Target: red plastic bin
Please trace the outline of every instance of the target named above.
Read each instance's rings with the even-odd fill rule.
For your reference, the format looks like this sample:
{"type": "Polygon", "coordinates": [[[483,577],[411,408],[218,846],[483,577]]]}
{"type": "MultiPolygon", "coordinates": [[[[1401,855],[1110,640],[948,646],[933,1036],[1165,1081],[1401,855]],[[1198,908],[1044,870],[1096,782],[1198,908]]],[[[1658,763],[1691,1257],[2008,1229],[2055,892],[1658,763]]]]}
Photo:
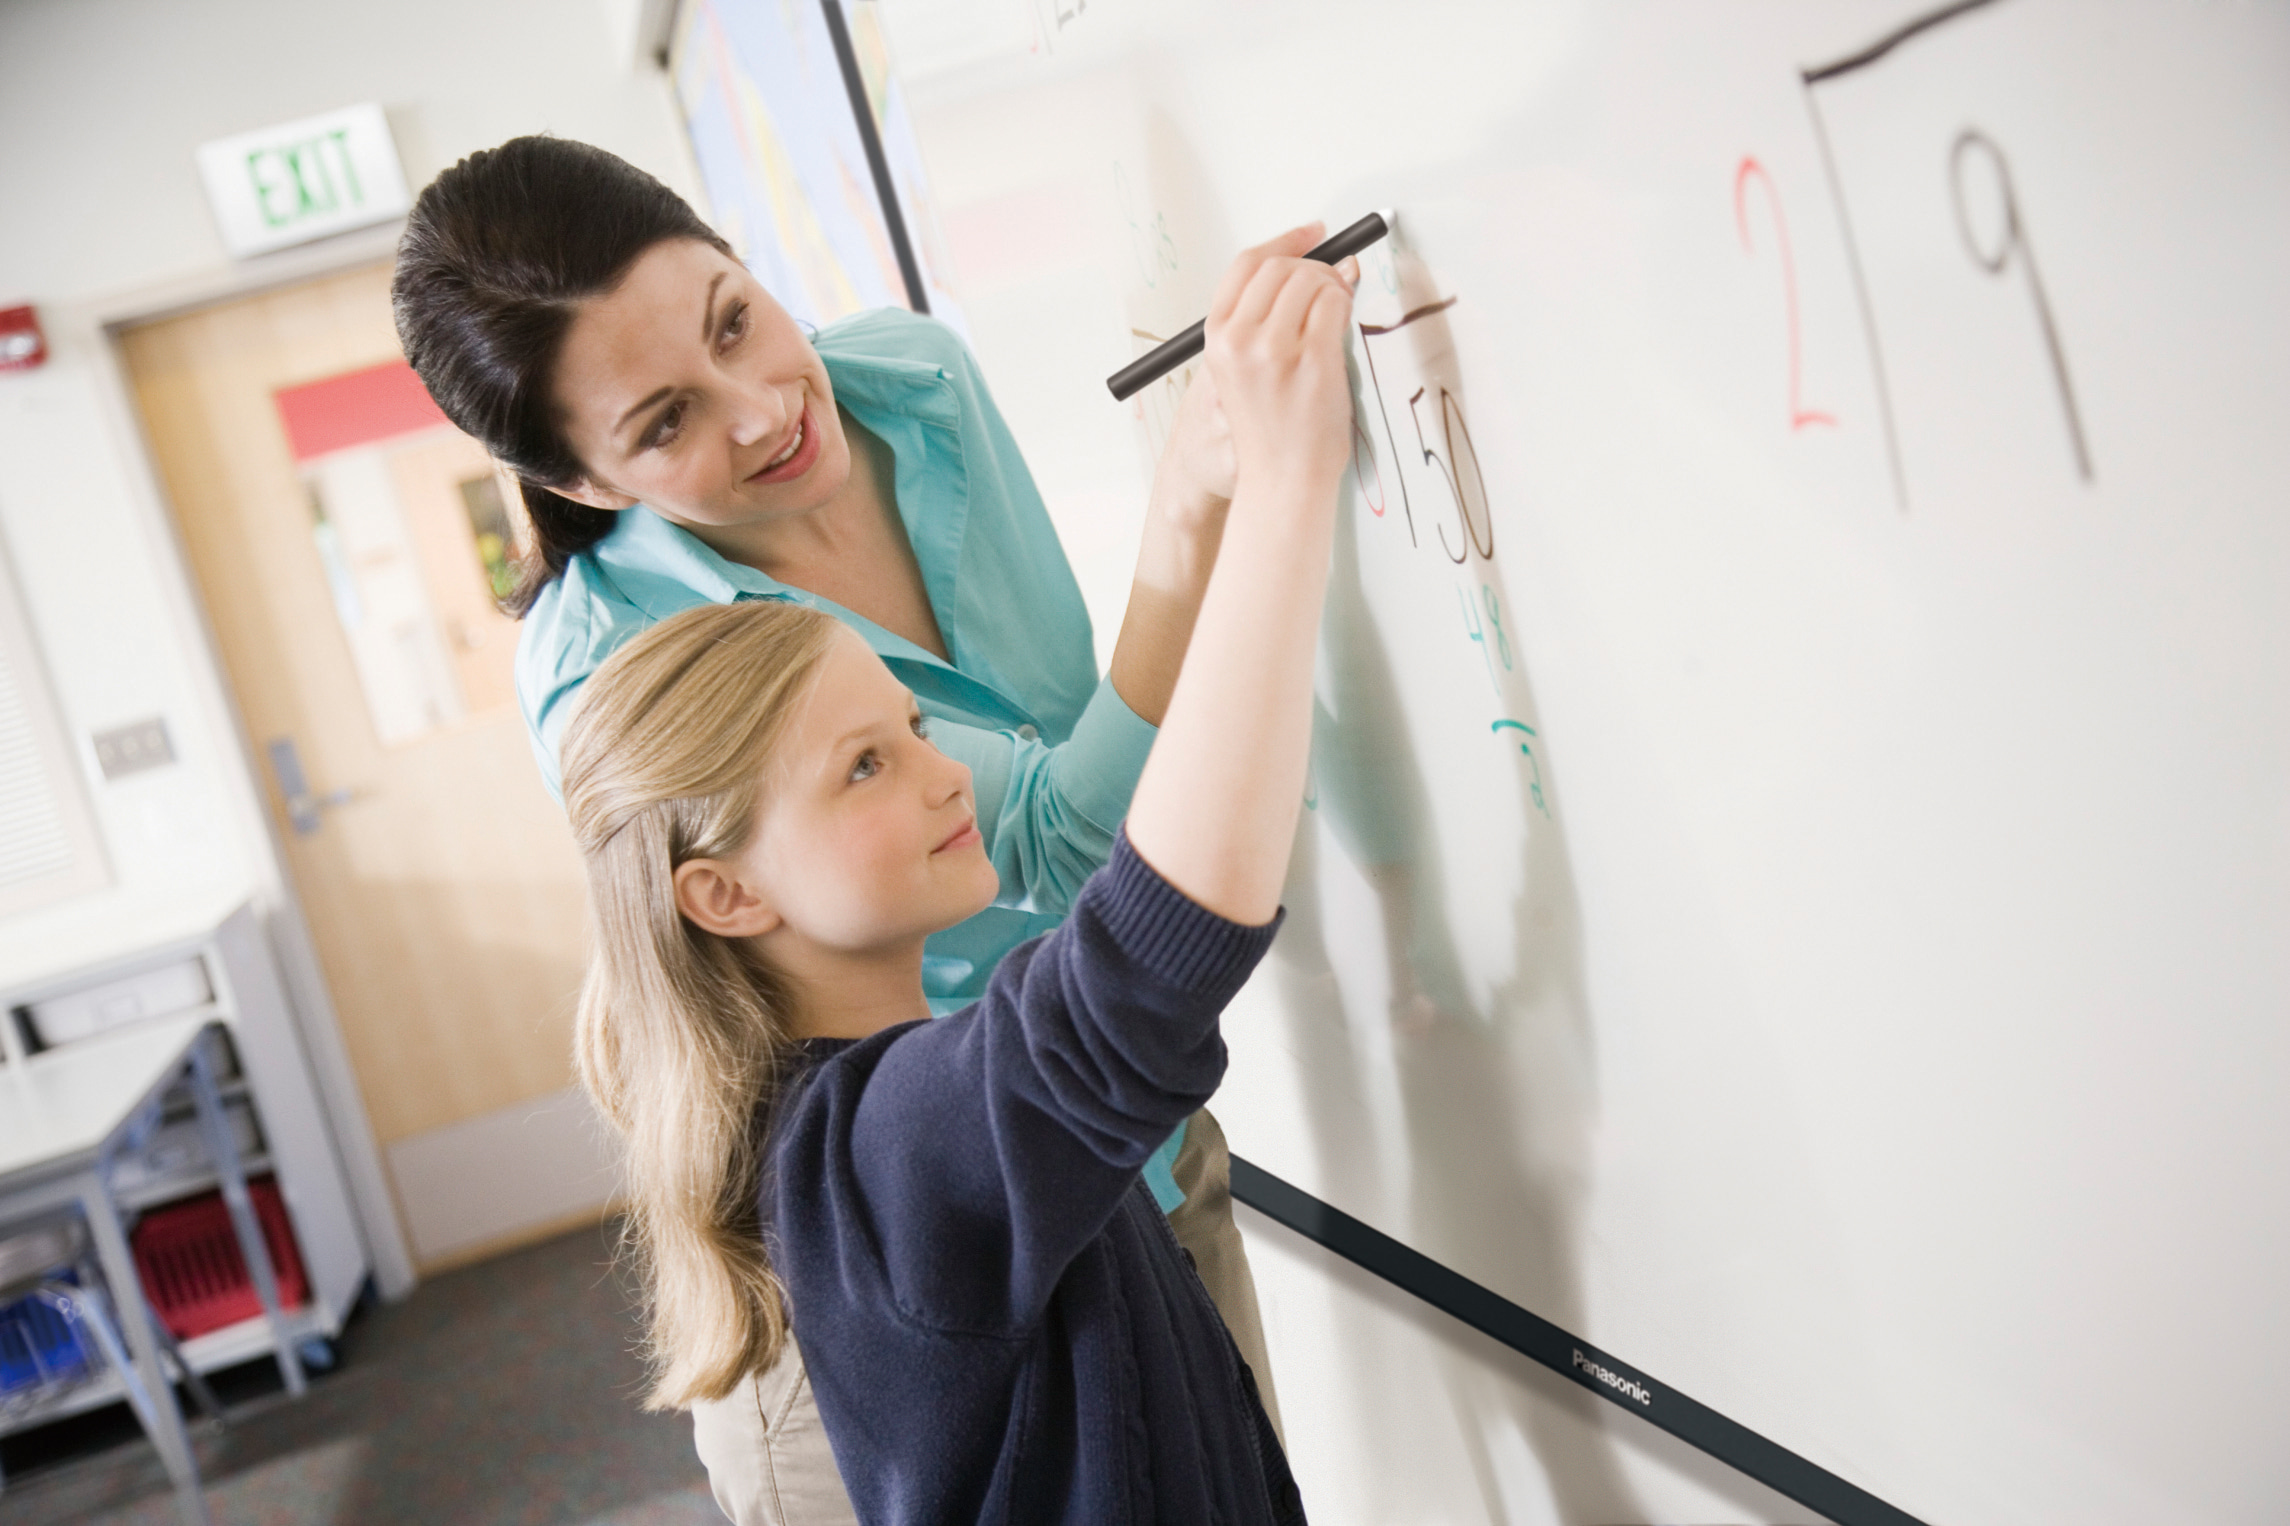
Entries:
{"type": "MultiPolygon", "coordinates": [[[[262,1308],[219,1190],[151,1211],[136,1225],[131,1237],[137,1271],[150,1306],[177,1340],[188,1339],[261,1314],[262,1308]]],[[[250,1179],[249,1190],[274,1268],[282,1310],[293,1310],[307,1299],[306,1276],[281,1195],[273,1179],[250,1179]]]]}

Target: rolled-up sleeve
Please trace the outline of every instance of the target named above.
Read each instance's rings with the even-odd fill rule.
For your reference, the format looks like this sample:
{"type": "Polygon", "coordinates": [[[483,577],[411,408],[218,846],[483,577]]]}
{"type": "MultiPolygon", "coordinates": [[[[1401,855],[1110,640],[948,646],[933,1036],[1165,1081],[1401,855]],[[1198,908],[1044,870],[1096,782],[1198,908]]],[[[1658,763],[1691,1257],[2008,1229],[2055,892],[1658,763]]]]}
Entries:
{"type": "Polygon", "coordinates": [[[1065,743],[1054,746],[1007,731],[990,731],[942,720],[932,721],[932,736],[943,752],[971,768],[975,805],[989,855],[1002,879],[1001,903],[1060,916],[1069,909],[1084,882],[1107,860],[1157,730],[1133,712],[1107,680],[1102,680],[1065,743]]]}

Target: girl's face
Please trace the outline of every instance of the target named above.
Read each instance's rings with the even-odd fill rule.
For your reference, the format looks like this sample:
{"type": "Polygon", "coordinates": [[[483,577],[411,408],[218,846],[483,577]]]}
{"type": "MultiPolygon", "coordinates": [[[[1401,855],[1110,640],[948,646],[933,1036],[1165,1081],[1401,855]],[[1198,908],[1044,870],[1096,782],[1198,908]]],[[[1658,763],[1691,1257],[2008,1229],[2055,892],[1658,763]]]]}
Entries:
{"type": "Polygon", "coordinates": [[[594,507],[618,510],[642,501],[687,526],[733,527],[822,506],[844,485],[851,459],[824,363],[794,322],[742,265],[702,242],[674,238],[645,250],[616,289],[583,305],[566,333],[554,376],[554,401],[571,447],[584,467],[584,481],[558,492],[594,507]]]}
{"type": "Polygon", "coordinates": [[[912,951],[922,938],[971,916],[992,902],[1000,885],[977,828],[969,771],[928,742],[914,698],[858,635],[843,629],[831,644],[810,695],[788,726],[774,755],[758,829],[746,849],[720,866],[747,889],[764,918],[752,931],[775,966],[800,977],[841,960],[912,951]]]}

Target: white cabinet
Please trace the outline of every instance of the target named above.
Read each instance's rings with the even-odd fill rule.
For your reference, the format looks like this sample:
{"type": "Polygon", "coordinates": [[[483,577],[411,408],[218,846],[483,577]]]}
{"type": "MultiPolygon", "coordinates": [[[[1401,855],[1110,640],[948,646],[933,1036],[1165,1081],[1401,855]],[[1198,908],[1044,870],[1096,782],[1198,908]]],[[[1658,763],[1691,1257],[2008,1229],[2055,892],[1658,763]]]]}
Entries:
{"type": "MultiPolygon", "coordinates": [[[[12,1063],[36,1049],[85,1040],[126,1025],[194,1013],[219,1018],[227,1028],[230,1054],[217,1066],[225,1112],[250,1174],[275,1176],[300,1250],[309,1296],[293,1321],[299,1335],[333,1337],[361,1293],[370,1267],[345,1175],[273,956],[251,906],[243,904],[177,922],[176,931],[134,952],[38,974],[0,972],[0,1043],[12,1063]]],[[[117,1159],[111,1178],[119,1206],[128,1216],[215,1188],[216,1178],[186,1096],[171,1101],[155,1129],[117,1159]]],[[[183,1342],[184,1357],[203,1372],[234,1364],[269,1350],[269,1332],[260,1316],[183,1342]]],[[[108,1397],[99,1384],[56,1409],[12,1417],[0,1430],[15,1429],[108,1397]]]]}

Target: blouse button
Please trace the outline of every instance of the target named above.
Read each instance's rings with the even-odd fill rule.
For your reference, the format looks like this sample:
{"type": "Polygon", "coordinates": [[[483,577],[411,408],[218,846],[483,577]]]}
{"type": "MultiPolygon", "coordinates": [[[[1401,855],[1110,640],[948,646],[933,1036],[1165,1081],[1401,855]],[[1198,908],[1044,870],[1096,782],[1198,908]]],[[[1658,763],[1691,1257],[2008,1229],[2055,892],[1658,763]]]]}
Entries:
{"type": "Polygon", "coordinates": [[[1031,724],[1023,724],[1017,730],[1017,737],[1027,741],[1034,741],[1038,736],[1037,728],[1031,724]]]}

